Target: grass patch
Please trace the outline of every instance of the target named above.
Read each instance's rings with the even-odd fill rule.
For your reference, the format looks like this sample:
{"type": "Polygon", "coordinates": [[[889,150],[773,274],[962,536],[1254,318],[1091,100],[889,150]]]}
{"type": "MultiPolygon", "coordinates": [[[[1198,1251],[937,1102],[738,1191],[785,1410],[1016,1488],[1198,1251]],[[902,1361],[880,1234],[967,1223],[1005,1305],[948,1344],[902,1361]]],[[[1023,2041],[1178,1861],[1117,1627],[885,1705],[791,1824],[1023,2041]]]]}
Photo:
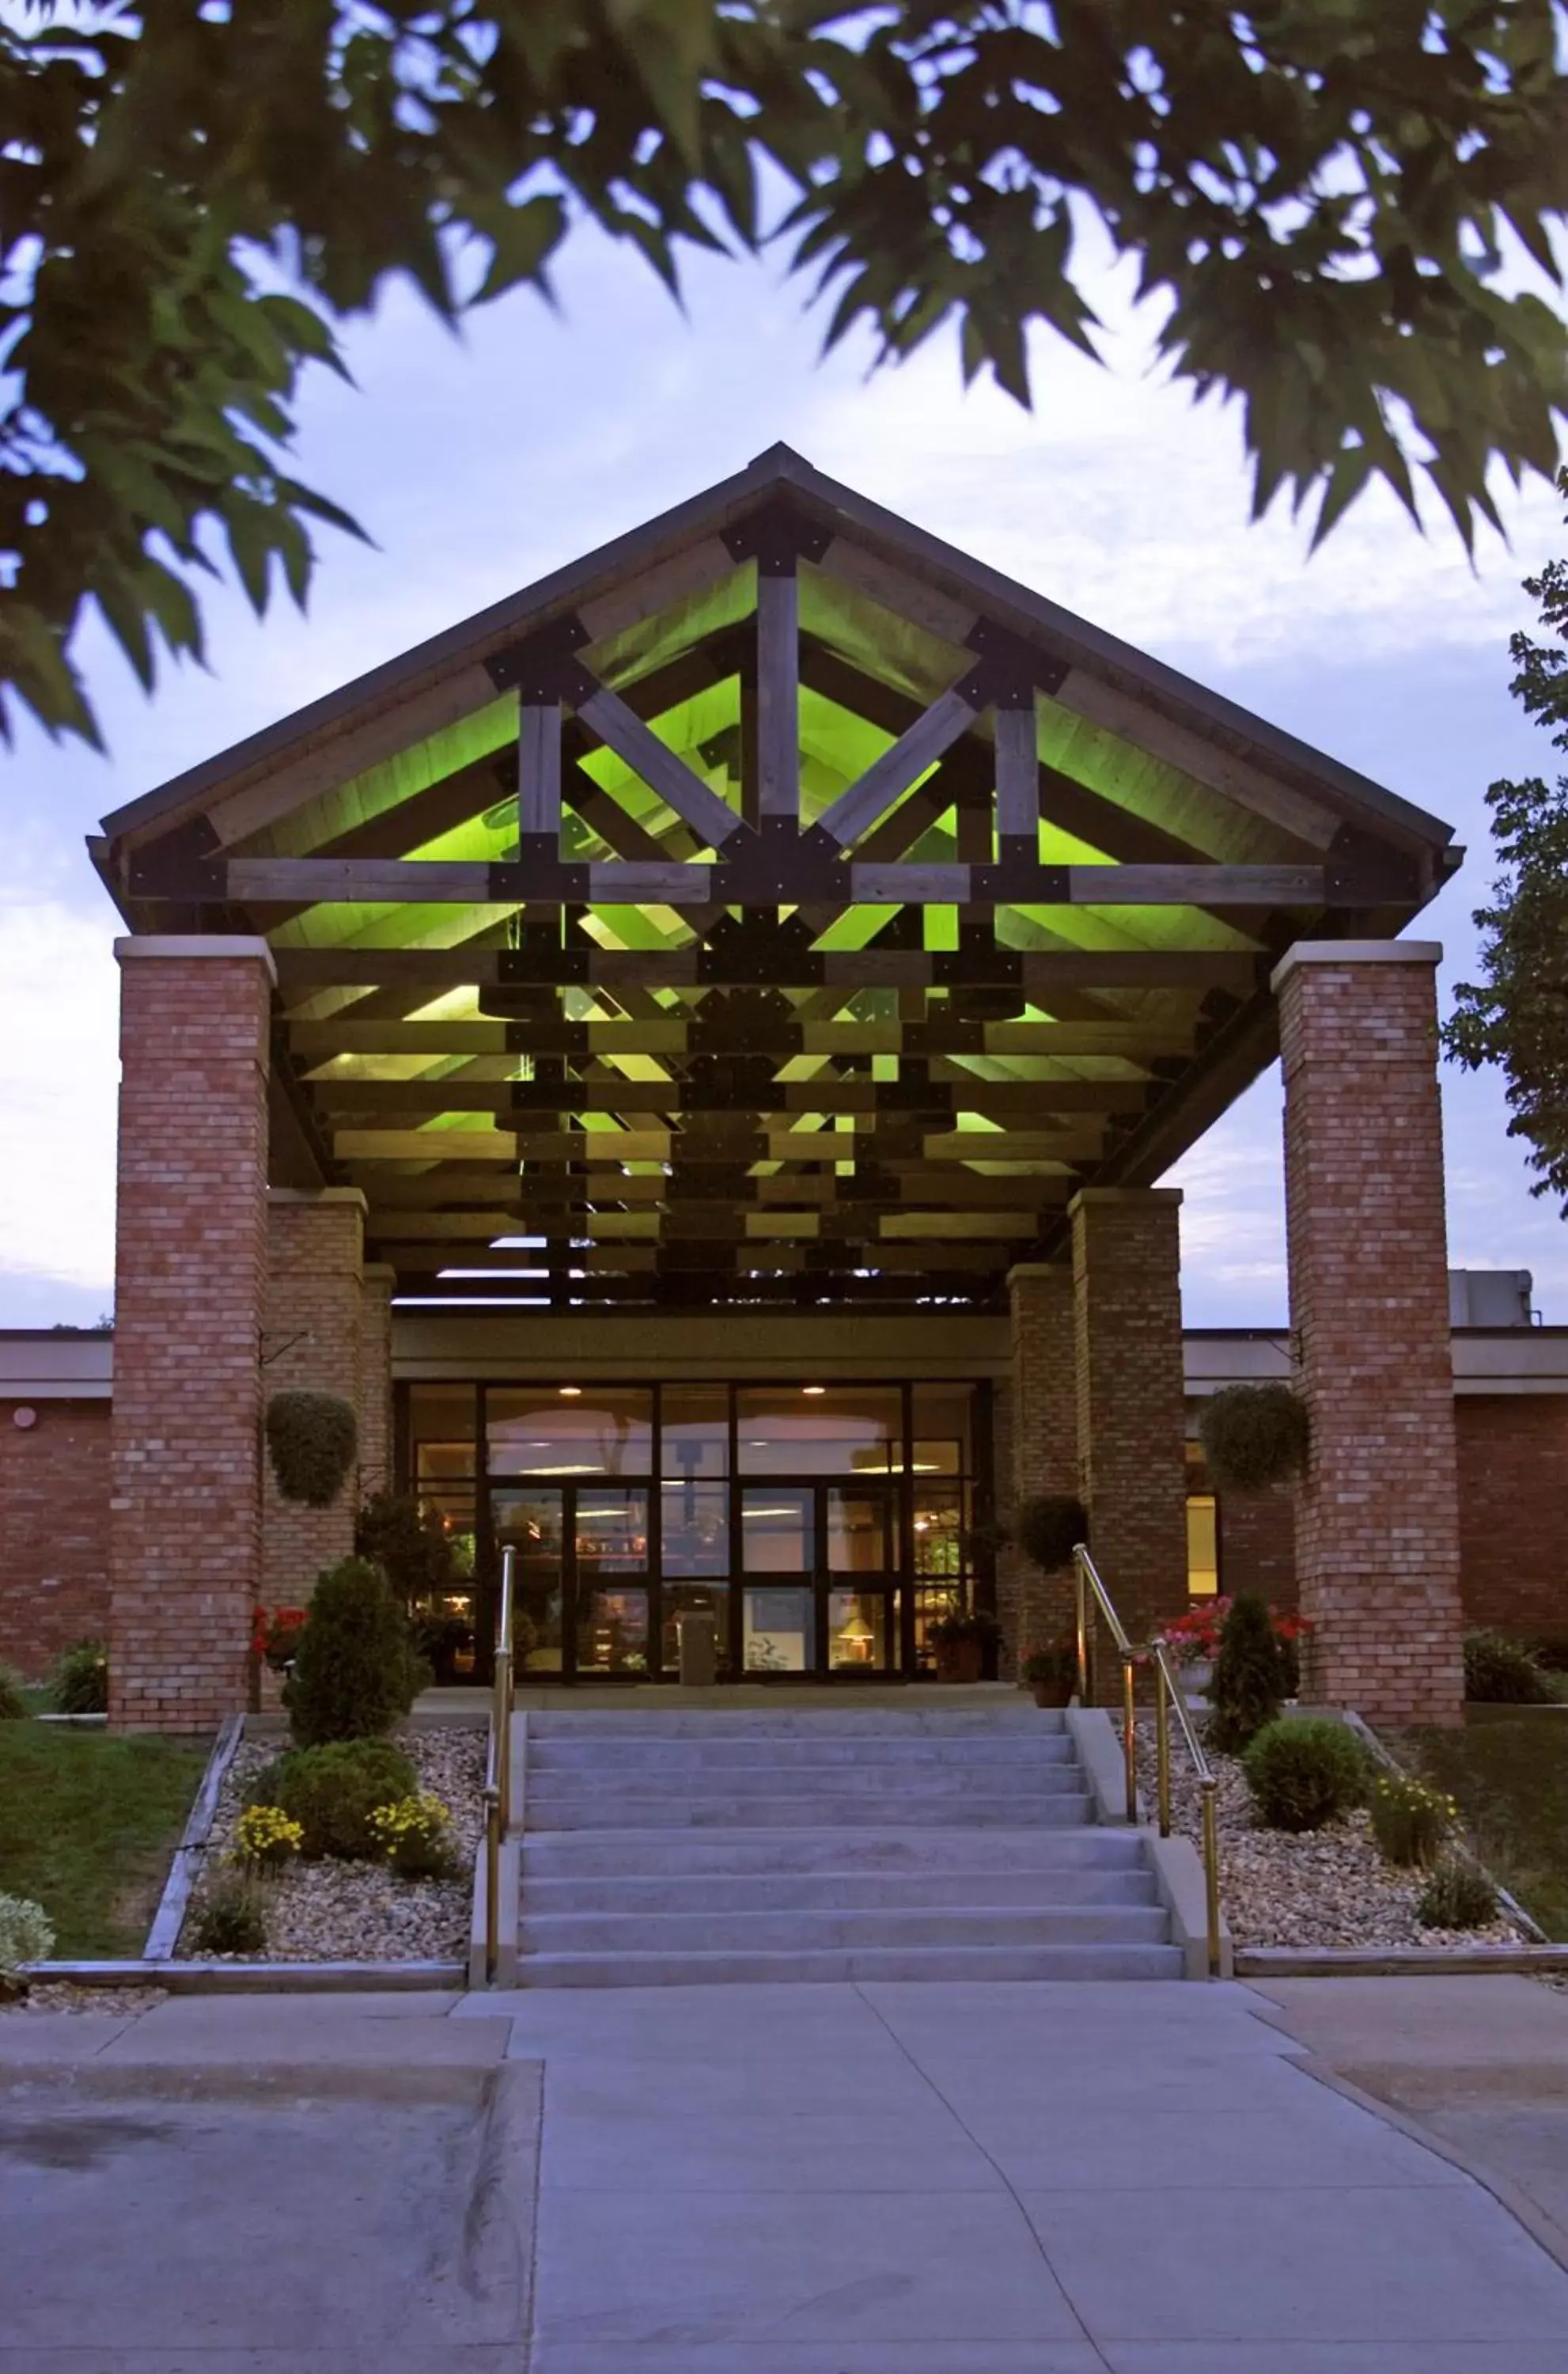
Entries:
{"type": "Polygon", "coordinates": [[[1548,1710],[1529,1711],[1500,1708],[1469,1710],[1463,1729],[1417,1729],[1388,1735],[1396,1753],[1457,1801],[1465,1828],[1481,1858],[1554,1941],[1568,1941],[1568,1718],[1548,1710]]]}
{"type": "Polygon", "coordinates": [[[114,1958],[139,1956],[181,1828],[206,1764],[207,1747],[150,1737],[122,1737],[93,1730],[23,1722],[0,1724],[0,1889],[40,1902],[54,1926],[59,1957],[114,1958]]]}

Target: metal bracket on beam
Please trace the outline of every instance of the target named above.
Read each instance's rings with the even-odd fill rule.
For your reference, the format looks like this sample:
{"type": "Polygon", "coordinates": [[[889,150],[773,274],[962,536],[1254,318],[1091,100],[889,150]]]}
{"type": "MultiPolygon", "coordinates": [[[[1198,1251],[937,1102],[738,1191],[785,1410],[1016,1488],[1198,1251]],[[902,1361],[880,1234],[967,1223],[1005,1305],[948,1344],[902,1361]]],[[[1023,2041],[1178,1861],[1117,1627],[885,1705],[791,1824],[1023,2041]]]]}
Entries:
{"type": "Polygon", "coordinates": [[[568,687],[569,677],[580,677],[583,672],[575,664],[575,654],[591,640],[580,619],[574,613],[559,618],[537,633],[490,655],[484,664],[497,691],[517,688],[523,705],[571,699],[568,687]]]}

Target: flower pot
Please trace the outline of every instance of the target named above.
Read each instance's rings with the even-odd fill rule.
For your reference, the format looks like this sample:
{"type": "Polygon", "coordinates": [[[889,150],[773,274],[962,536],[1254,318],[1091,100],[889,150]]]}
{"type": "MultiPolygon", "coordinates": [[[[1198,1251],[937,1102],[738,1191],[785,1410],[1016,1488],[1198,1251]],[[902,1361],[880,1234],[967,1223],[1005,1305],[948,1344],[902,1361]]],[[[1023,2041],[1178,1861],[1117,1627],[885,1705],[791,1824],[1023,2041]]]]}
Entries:
{"type": "Polygon", "coordinates": [[[947,1683],[975,1684],[980,1680],[984,1655],[982,1643],[977,1639],[939,1643],[936,1650],[936,1668],[938,1680],[947,1683]]]}
{"type": "Polygon", "coordinates": [[[1036,1706],[1044,1709],[1063,1709],[1071,1703],[1075,1685],[1071,1676],[1059,1681],[1036,1682],[1030,1686],[1036,1706]]]}
{"type": "Polygon", "coordinates": [[[252,1652],[250,1659],[248,1702],[249,1711],[254,1714],[269,1714],[284,1711],[283,1693],[287,1676],[285,1671],[274,1668],[263,1657],[252,1652]]]}

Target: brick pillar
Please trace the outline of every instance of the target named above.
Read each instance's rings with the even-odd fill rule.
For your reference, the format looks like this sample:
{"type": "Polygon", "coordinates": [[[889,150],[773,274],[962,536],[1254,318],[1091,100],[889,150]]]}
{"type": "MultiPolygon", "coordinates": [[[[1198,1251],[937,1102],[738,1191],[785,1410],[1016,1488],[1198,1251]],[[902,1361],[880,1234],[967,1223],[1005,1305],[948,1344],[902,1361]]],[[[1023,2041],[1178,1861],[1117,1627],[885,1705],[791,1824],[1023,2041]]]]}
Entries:
{"type": "Polygon", "coordinates": [[[359,1419],[359,1488],[361,1500],[392,1489],[392,1432],[390,1303],[397,1275],[390,1264],[371,1263],[364,1267],[360,1346],[359,1419]]]}
{"type": "Polygon", "coordinates": [[[147,936],[117,941],[122,992],[110,1589],[111,1720],[122,1728],[200,1733],[244,1706],[250,1618],[260,1576],[259,1332],[265,1268],[268,1017],[275,967],[262,938],[147,936]]]}
{"type": "MultiPolygon", "coordinates": [[[[263,1405],[272,1393],[296,1387],[330,1393],[347,1401],[357,1416],[360,1397],[364,1195],[358,1189],[333,1188],[312,1193],[274,1189],[268,1195],[268,1272],[263,1339],[263,1405]]],[[[319,1573],[351,1553],[358,1496],[357,1475],[352,1472],[332,1505],[321,1510],[284,1498],[267,1459],[263,1464],[262,1598],[268,1606],[305,1604],[319,1573]]]]}
{"type": "MultiPolygon", "coordinates": [[[[1095,1562],[1130,1637],[1139,1642],[1187,1605],[1185,1400],[1179,1286],[1179,1190],[1087,1189],[1071,1205],[1076,1332],[1078,1436],[1081,1491],[1090,1517],[1090,1543],[1095,1562]]],[[[1102,1698],[1120,1686],[1113,1661],[1102,1655],[1098,1678],[1102,1698]]]]}
{"type": "Polygon", "coordinates": [[[1315,1627],[1303,1688],[1324,1703],[1353,1706],[1375,1722],[1457,1722],[1462,1707],[1457,1497],[1434,992],[1435,944],[1302,942],[1276,969],[1285,1086],[1285,1175],[1292,1322],[1312,1432],[1311,1463],[1297,1497],[1297,1559],[1301,1606],[1315,1627]]]}
{"type": "MultiPolygon", "coordinates": [[[[1071,1266],[1065,1263],[1020,1265],[1009,1276],[1012,1325],[1012,1513],[1027,1498],[1037,1494],[1076,1495],[1080,1489],[1071,1266]]],[[[1075,1593],[1071,1567],[1047,1577],[1015,1548],[1008,1549],[999,1566],[999,1604],[1011,1671],[1017,1656],[1071,1628],[1075,1593]]]]}

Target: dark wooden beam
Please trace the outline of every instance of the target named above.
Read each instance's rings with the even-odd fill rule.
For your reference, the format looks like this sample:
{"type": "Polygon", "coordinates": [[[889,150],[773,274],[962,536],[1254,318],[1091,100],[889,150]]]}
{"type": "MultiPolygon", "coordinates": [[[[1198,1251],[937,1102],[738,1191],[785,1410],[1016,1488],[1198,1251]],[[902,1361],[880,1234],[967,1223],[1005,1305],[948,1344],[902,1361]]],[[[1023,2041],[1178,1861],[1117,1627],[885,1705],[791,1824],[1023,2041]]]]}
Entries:
{"type": "MultiPolygon", "coordinates": [[[[392,985],[427,995],[461,986],[705,987],[757,983],[760,970],[741,947],[727,955],[701,946],[649,951],[568,947],[532,953],[466,943],[452,949],[285,947],[275,950],[281,991],[292,996],[327,986],[392,985]]],[[[766,986],[805,988],[841,983],[847,990],[877,987],[1018,986],[1030,993],[1088,987],[1098,989],[1222,988],[1241,997],[1258,986],[1267,959],[1250,954],[1193,950],[1096,949],[1023,950],[993,947],[981,958],[961,952],[871,948],[843,951],[800,950],[769,962],[766,986]]],[[[644,831],[623,809],[616,811],[633,833],[644,831]]],[[[569,782],[566,797],[579,805],[569,782]]]]}

